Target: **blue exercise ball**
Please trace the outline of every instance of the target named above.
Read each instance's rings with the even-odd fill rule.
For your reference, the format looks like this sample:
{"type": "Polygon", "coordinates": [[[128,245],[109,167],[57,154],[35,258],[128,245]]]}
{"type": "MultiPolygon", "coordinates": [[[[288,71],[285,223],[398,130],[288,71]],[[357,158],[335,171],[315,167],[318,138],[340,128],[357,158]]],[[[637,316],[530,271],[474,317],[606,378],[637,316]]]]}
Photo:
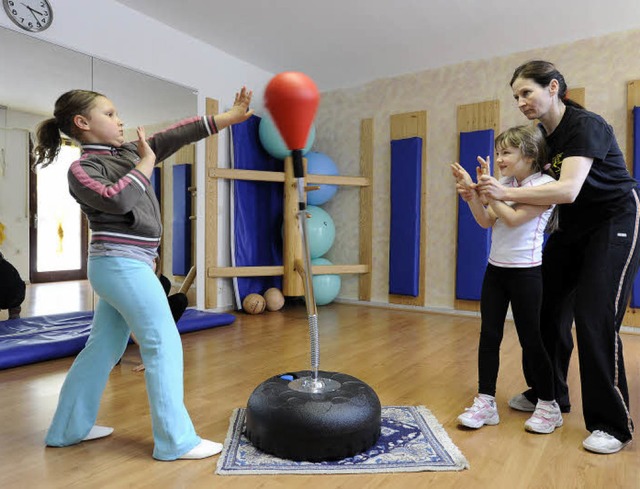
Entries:
{"type": "MultiPolygon", "coordinates": [[[[310,151],[306,154],[307,162],[307,174],[330,175],[338,175],[338,169],[335,163],[330,157],[323,153],[310,151]]],[[[329,201],[335,194],[337,190],[337,185],[322,184],[318,190],[309,191],[307,194],[307,203],[311,205],[322,205],[329,201]]]]}
{"type": "Polygon", "coordinates": [[[311,217],[307,218],[306,225],[307,237],[309,248],[310,258],[318,258],[327,253],[333,244],[335,239],[335,226],[333,220],[329,214],[321,208],[316,206],[309,205],[306,210],[311,217]]]}
{"type": "MultiPolygon", "coordinates": [[[[334,274],[314,274],[312,278],[314,293],[314,297],[317,305],[325,305],[331,303],[336,298],[340,291],[341,285],[341,276],[334,274]]],[[[332,262],[324,258],[316,258],[311,261],[312,265],[332,265],[332,262]]]]}
{"type": "MultiPolygon", "coordinates": [[[[291,152],[287,147],[285,142],[271,118],[267,115],[261,118],[259,125],[259,139],[264,149],[273,157],[282,160],[289,156],[291,152]]],[[[316,132],[315,125],[312,124],[307,140],[306,146],[302,151],[304,155],[309,151],[314,141],[316,132]]]]}

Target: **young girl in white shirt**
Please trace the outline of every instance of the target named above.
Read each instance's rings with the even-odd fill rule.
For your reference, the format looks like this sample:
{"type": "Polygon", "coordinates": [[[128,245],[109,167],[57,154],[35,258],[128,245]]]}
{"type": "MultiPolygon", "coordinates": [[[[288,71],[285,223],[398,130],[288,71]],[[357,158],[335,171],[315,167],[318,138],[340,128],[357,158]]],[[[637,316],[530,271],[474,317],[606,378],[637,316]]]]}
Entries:
{"type": "MultiPolygon", "coordinates": [[[[490,253],[481,291],[481,327],[478,359],[479,389],[472,406],[457,418],[461,425],[472,428],[498,424],[499,418],[495,398],[500,349],[507,311],[510,303],[518,336],[539,397],[534,413],[525,423],[526,430],[538,433],[551,433],[563,424],[560,408],[555,400],[551,362],[543,344],[540,332],[540,311],[542,296],[542,276],[541,269],[544,234],[553,206],[530,205],[482,199],[469,175],[460,164],[455,163],[451,165],[458,192],[469,206],[476,221],[484,228],[493,228],[490,253]]],[[[502,176],[501,183],[508,187],[521,187],[542,185],[553,181],[552,177],[542,173],[546,155],[544,138],[539,129],[533,126],[519,126],[504,131],[495,139],[496,164],[502,176]]],[[[478,177],[489,172],[489,161],[478,156],[478,177]]]]}

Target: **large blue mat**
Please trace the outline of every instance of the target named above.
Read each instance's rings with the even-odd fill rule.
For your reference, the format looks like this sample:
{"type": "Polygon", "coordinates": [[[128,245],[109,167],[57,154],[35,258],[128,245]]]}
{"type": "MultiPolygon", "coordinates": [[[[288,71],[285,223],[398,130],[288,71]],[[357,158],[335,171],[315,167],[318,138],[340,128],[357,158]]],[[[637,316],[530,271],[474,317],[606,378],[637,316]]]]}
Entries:
{"type": "Polygon", "coordinates": [[[422,138],[415,137],[391,141],[391,162],[390,195],[391,204],[390,219],[389,280],[389,293],[416,297],[419,295],[420,263],[421,209],[422,175],[422,138]]]}
{"type": "MultiPolygon", "coordinates": [[[[234,180],[231,190],[232,203],[231,238],[232,266],[236,267],[253,266],[282,266],[282,223],[284,194],[282,183],[234,180]]],[[[231,126],[233,167],[237,169],[282,172],[284,167],[283,161],[270,156],[262,146],[259,137],[260,117],[252,116],[248,121],[231,126]]],[[[266,277],[235,277],[233,281],[237,308],[241,309],[242,300],[250,293],[262,294],[270,287],[282,288],[282,276],[268,276],[266,277]]]]}
{"type": "MultiPolygon", "coordinates": [[[[0,369],[4,369],[52,359],[75,355],[84,347],[89,335],[93,311],[40,316],[0,321],[0,369]]],[[[235,321],[235,316],[231,314],[202,311],[195,309],[187,309],[177,323],[177,328],[181,334],[230,324],[235,321]]]]}

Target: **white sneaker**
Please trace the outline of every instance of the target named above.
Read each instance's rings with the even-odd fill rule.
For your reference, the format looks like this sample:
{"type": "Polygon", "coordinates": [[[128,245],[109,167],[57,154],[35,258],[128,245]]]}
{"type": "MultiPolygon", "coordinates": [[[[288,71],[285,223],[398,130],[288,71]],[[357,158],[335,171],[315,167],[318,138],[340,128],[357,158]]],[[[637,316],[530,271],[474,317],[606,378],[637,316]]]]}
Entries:
{"type": "Polygon", "coordinates": [[[534,412],[536,407],[535,405],[524,396],[524,394],[520,393],[513,397],[508,401],[508,405],[513,409],[520,411],[527,412],[534,412]]]}
{"type": "Polygon", "coordinates": [[[608,454],[616,453],[626,446],[631,440],[623,443],[613,436],[605,432],[598,430],[594,430],[589,437],[586,438],[583,442],[583,446],[586,450],[597,453],[608,454]]]}
{"type": "Polygon", "coordinates": [[[490,401],[485,398],[475,396],[473,405],[470,407],[465,409],[464,413],[458,416],[458,422],[462,425],[467,427],[476,429],[481,427],[484,425],[497,425],[499,422],[499,417],[495,401],[490,401]]]}
{"type": "Polygon", "coordinates": [[[195,447],[192,450],[177,458],[182,459],[189,459],[193,460],[206,458],[215,455],[219,453],[223,450],[223,445],[219,443],[204,439],[202,439],[200,443],[195,447]]]}
{"type": "Polygon", "coordinates": [[[524,424],[526,430],[532,432],[543,434],[547,434],[552,433],[555,429],[563,425],[563,418],[559,407],[556,401],[548,402],[539,400],[536,406],[533,414],[524,424]]]}

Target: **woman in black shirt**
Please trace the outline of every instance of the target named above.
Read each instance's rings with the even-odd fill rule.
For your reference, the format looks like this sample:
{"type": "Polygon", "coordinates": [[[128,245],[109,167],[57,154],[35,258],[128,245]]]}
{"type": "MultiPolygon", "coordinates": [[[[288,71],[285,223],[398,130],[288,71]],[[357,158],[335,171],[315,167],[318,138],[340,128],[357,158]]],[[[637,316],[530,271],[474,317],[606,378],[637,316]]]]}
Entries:
{"type": "MultiPolygon", "coordinates": [[[[543,298],[541,321],[543,339],[556,371],[556,398],[560,405],[569,405],[566,378],[571,349],[571,322],[566,320],[566,309],[573,303],[580,367],[584,419],[590,434],[582,444],[588,450],[599,453],[616,453],[632,440],[633,426],[628,407],[629,400],[619,331],[640,260],[638,241],[640,210],[637,183],[629,174],[611,126],[601,117],[566,99],[566,81],[554,65],[545,61],[532,61],[517,67],[511,80],[511,86],[520,111],[530,120],[538,119],[549,146],[550,165],[558,180],[542,186],[522,188],[504,188],[491,176],[483,176],[478,184],[479,190],[494,199],[540,205],[558,204],[558,228],[549,238],[543,253],[543,298]]],[[[529,401],[537,398],[534,386],[522,395],[529,401]]],[[[536,359],[525,359],[525,372],[527,363],[536,359]]]]}

